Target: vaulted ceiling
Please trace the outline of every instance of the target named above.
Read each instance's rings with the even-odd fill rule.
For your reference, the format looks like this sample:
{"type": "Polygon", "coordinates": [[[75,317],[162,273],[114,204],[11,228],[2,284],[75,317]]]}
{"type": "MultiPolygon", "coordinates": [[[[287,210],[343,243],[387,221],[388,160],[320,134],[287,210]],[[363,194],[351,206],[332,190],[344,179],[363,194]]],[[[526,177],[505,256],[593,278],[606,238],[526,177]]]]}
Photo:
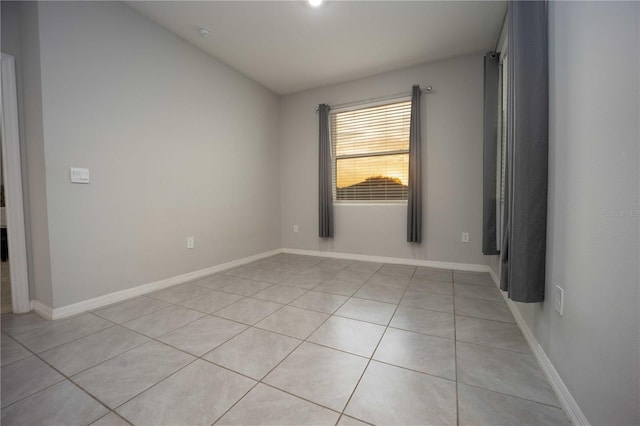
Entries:
{"type": "Polygon", "coordinates": [[[506,9],[506,1],[329,1],[314,9],[305,1],[292,1],[131,1],[125,3],[156,22],[278,94],[288,94],[319,86],[360,78],[423,63],[476,52],[493,48],[499,35],[506,9]],[[202,38],[198,32],[199,27],[210,28],[210,37],[202,38]]]}

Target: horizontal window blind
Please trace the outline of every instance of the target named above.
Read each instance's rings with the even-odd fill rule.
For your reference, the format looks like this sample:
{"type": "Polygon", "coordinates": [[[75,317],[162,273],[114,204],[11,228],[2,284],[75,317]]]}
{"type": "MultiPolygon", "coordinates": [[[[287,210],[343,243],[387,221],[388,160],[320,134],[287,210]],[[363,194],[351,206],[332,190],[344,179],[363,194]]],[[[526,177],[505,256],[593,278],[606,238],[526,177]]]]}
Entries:
{"type": "Polygon", "coordinates": [[[339,200],[406,200],[408,191],[409,133],[411,106],[411,101],[404,101],[341,112],[332,112],[330,124],[331,128],[332,151],[334,155],[333,177],[334,181],[334,199],[339,200]]]}

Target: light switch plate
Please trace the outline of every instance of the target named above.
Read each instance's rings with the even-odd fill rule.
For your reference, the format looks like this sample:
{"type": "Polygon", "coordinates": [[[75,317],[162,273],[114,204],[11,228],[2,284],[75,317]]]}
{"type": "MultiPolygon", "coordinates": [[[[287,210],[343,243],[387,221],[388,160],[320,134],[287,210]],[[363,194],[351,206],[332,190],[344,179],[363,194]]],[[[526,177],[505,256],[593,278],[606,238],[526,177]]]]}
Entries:
{"type": "Polygon", "coordinates": [[[77,183],[86,184],[90,183],[90,176],[89,169],[84,168],[70,167],[70,181],[73,183],[77,183]]]}
{"type": "Polygon", "coordinates": [[[563,314],[564,290],[560,287],[556,285],[555,287],[554,302],[554,308],[558,314],[562,316],[563,314]]]}

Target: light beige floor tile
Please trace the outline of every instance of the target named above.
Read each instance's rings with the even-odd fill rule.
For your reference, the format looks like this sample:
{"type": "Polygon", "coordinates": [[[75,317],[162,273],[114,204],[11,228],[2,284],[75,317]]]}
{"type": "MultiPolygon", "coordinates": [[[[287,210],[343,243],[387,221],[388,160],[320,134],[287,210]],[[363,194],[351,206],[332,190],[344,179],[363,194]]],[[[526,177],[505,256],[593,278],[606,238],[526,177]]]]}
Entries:
{"type": "Polygon", "coordinates": [[[326,407],[339,411],[343,409],[367,364],[367,359],[310,343],[303,343],[263,380],[265,383],[326,407]]]}
{"type": "Polygon", "coordinates": [[[458,381],[462,383],[551,405],[558,406],[558,402],[546,379],[539,368],[537,363],[532,355],[518,353],[461,342],[458,342],[456,348],[458,375],[458,381]]]}
{"type": "Polygon", "coordinates": [[[170,305],[168,303],[160,300],[148,297],[139,297],[112,305],[108,307],[97,310],[94,313],[106,319],[120,324],[151,313],[159,310],[170,305]]]}
{"type": "Polygon", "coordinates": [[[389,264],[384,264],[378,271],[378,273],[388,275],[392,275],[410,278],[413,275],[416,268],[417,267],[409,265],[389,264]]]}
{"type": "Polygon", "coordinates": [[[451,296],[453,295],[453,283],[449,282],[435,281],[418,278],[414,277],[409,283],[407,291],[417,291],[435,292],[451,296]]]}
{"type": "Polygon", "coordinates": [[[254,388],[222,418],[215,425],[237,425],[241,426],[252,425],[289,425],[293,426],[302,425],[334,425],[340,414],[319,406],[263,384],[259,384],[254,388]]]}
{"type": "Polygon", "coordinates": [[[418,267],[415,272],[413,277],[416,278],[429,280],[436,281],[449,282],[449,283],[453,282],[453,270],[442,269],[423,267],[418,267]]]}
{"type": "Polygon", "coordinates": [[[134,424],[142,426],[169,425],[211,425],[247,392],[254,386],[255,382],[235,373],[201,360],[196,361],[133,399],[117,409],[118,413],[134,424]]]}
{"type": "Polygon", "coordinates": [[[408,331],[389,328],[386,332],[372,359],[452,380],[456,380],[455,367],[455,343],[451,340],[408,331]]]}
{"type": "Polygon", "coordinates": [[[206,316],[166,334],[157,339],[167,344],[196,356],[200,356],[222,344],[247,328],[247,326],[239,323],[216,317],[206,316]]]}
{"type": "Polygon", "coordinates": [[[175,304],[188,300],[200,295],[205,294],[212,290],[206,288],[188,283],[184,284],[178,285],[149,294],[149,297],[175,304]]]}
{"type": "Polygon", "coordinates": [[[110,412],[110,413],[102,417],[98,420],[89,426],[130,426],[130,423],[126,421],[121,417],[114,412],[110,412]]]}
{"type": "Polygon", "coordinates": [[[381,325],[387,325],[393,314],[396,308],[396,305],[362,299],[350,298],[334,315],[370,322],[381,325]]]}
{"type": "Polygon", "coordinates": [[[305,339],[330,316],[326,314],[290,306],[285,307],[267,317],[263,320],[257,323],[256,327],[283,334],[300,339],[305,339]]]}
{"type": "Polygon", "coordinates": [[[455,314],[478,318],[512,323],[516,323],[509,309],[504,301],[496,302],[478,299],[459,297],[455,297],[455,314]]]}
{"type": "Polygon", "coordinates": [[[372,361],[366,371],[344,413],[373,424],[394,425],[456,425],[456,389],[455,382],[372,361]]]}
{"type": "Polygon", "coordinates": [[[317,277],[306,277],[299,275],[295,275],[285,280],[280,282],[281,285],[296,287],[304,289],[311,289],[315,287],[319,284],[325,279],[317,277]]]}
{"type": "Polygon", "coordinates": [[[308,269],[309,267],[305,265],[297,264],[294,262],[286,264],[274,268],[274,271],[283,272],[288,273],[289,277],[279,282],[289,281],[288,280],[292,277],[308,269]]]}
{"type": "Polygon", "coordinates": [[[2,410],[2,417],[1,421],[2,425],[29,426],[38,425],[42,426],[47,425],[56,426],[60,425],[71,426],[82,426],[90,423],[108,413],[106,408],[70,382],[66,380],[16,403],[2,410]]]}
{"type": "Polygon", "coordinates": [[[340,280],[338,279],[331,278],[322,282],[313,288],[314,291],[324,292],[334,294],[346,296],[348,297],[353,295],[362,285],[361,283],[357,282],[340,280]]]}
{"type": "Polygon", "coordinates": [[[204,356],[205,359],[255,379],[260,380],[300,344],[300,340],[256,328],[250,328],[204,356]]]}
{"type": "Polygon", "coordinates": [[[241,279],[235,276],[220,274],[214,274],[192,281],[191,284],[215,290],[220,288],[231,284],[241,279]]]}
{"type": "Polygon", "coordinates": [[[319,267],[316,265],[294,276],[299,277],[306,279],[318,279],[322,281],[328,280],[338,272],[338,271],[331,269],[324,269],[319,267]]]}
{"type": "Polygon", "coordinates": [[[365,426],[369,424],[345,415],[344,416],[343,414],[337,424],[337,426],[365,426]]]}
{"type": "Polygon", "coordinates": [[[274,284],[270,283],[261,281],[256,281],[248,279],[242,279],[227,286],[220,288],[220,291],[247,296],[251,295],[271,286],[274,284]]]}
{"type": "Polygon", "coordinates": [[[363,270],[351,269],[350,267],[345,269],[338,272],[333,278],[338,280],[347,281],[351,281],[362,284],[370,278],[374,273],[373,271],[369,271],[363,270]]]}
{"type": "Polygon", "coordinates": [[[405,289],[408,285],[410,281],[410,276],[394,275],[388,275],[381,272],[376,272],[368,281],[367,279],[366,285],[379,285],[387,287],[391,287],[399,289],[405,289]]]}
{"type": "Polygon", "coordinates": [[[282,285],[277,284],[259,292],[255,293],[252,297],[259,299],[264,300],[285,304],[289,303],[302,295],[308,291],[297,287],[293,287],[282,285]]]}
{"type": "Polygon", "coordinates": [[[484,345],[502,349],[525,353],[530,353],[529,347],[520,330],[516,324],[507,323],[462,316],[456,315],[456,340],[484,345]]]}
{"type": "Polygon", "coordinates": [[[51,324],[52,322],[43,318],[36,313],[30,312],[32,313],[20,314],[2,314],[0,321],[2,331],[12,336],[45,327],[51,324]]]}
{"type": "Polygon", "coordinates": [[[365,283],[353,296],[353,297],[381,302],[397,304],[403,296],[404,288],[398,288],[383,284],[373,284],[365,283]]]}
{"type": "Polygon", "coordinates": [[[322,268],[331,269],[337,271],[343,270],[344,269],[351,265],[354,261],[346,259],[325,259],[316,266],[322,268]]]}
{"type": "Polygon", "coordinates": [[[474,387],[459,384],[458,390],[459,406],[459,425],[569,425],[570,423],[562,410],[558,408],[474,387]]]}
{"type": "Polygon", "coordinates": [[[106,328],[111,327],[113,323],[89,313],[85,313],[68,319],[53,321],[49,323],[46,327],[17,335],[15,339],[28,349],[34,352],[38,353],[72,341],[106,328]]]}
{"type": "Polygon", "coordinates": [[[245,275],[246,278],[256,281],[264,282],[272,284],[287,280],[289,278],[294,275],[293,273],[285,270],[265,269],[267,270],[260,270],[254,271],[245,275]]]}
{"type": "Polygon", "coordinates": [[[66,375],[70,376],[143,344],[149,341],[148,338],[120,326],[114,326],[39,354],[44,360],[66,375]]]}
{"type": "Polygon", "coordinates": [[[369,358],[373,353],[385,330],[385,327],[369,323],[341,317],[332,316],[308,338],[308,341],[352,353],[369,358]]]}
{"type": "Polygon", "coordinates": [[[308,256],[304,255],[294,261],[295,264],[304,265],[308,266],[310,268],[325,260],[325,258],[318,256],[308,256]]]}
{"type": "Polygon", "coordinates": [[[338,308],[344,304],[348,297],[344,296],[327,293],[313,291],[309,291],[292,302],[291,305],[302,308],[330,314],[334,313],[338,308]]]}
{"type": "Polygon", "coordinates": [[[151,341],[139,347],[89,369],[73,377],[74,381],[111,408],[115,408],[141,392],[147,389],[194,360],[192,356],[155,341],[151,341]]]}
{"type": "Polygon", "coordinates": [[[453,275],[454,283],[459,284],[469,284],[480,285],[495,286],[494,282],[489,273],[483,272],[453,271],[453,275]]]}
{"type": "Polygon", "coordinates": [[[421,291],[407,290],[404,295],[400,305],[414,308],[425,309],[449,313],[453,313],[454,309],[453,300],[453,296],[432,291],[421,291]]]}
{"type": "Polygon", "coordinates": [[[498,289],[494,286],[484,286],[469,284],[454,284],[454,292],[455,296],[460,297],[474,298],[493,301],[502,302],[504,301],[503,297],[498,289]]]}
{"type": "Polygon", "coordinates": [[[0,345],[1,353],[0,358],[2,367],[28,357],[32,354],[30,352],[17,342],[6,334],[2,333],[1,338],[0,345]]]}
{"type": "Polygon", "coordinates": [[[355,261],[345,269],[347,270],[351,270],[367,272],[372,273],[372,274],[378,271],[383,265],[383,263],[373,262],[359,261],[355,261]]]}
{"type": "Polygon", "coordinates": [[[145,316],[123,323],[123,326],[150,337],[154,338],[160,336],[196,320],[204,316],[206,314],[178,306],[171,305],[167,307],[145,316]]]}
{"type": "Polygon", "coordinates": [[[400,306],[394,316],[390,324],[391,327],[417,332],[430,335],[452,339],[454,338],[454,317],[452,314],[440,312],[400,306]]]}
{"type": "Polygon", "coordinates": [[[64,377],[35,356],[31,356],[22,360],[1,368],[0,372],[1,376],[1,404],[3,408],[30,395],[58,382],[64,380],[64,377]]]}
{"type": "Polygon", "coordinates": [[[258,322],[268,316],[282,307],[283,305],[272,302],[248,298],[246,298],[215,312],[215,315],[221,317],[247,324],[252,325],[258,322]]]}
{"type": "Polygon", "coordinates": [[[242,265],[229,269],[225,270],[225,275],[228,275],[247,279],[246,276],[251,274],[258,270],[264,270],[261,268],[257,268],[253,267],[249,264],[244,264],[246,265],[242,265]]]}
{"type": "Polygon", "coordinates": [[[181,306],[201,312],[209,314],[232,304],[244,298],[244,296],[218,291],[213,291],[196,297],[180,303],[181,306]]]}

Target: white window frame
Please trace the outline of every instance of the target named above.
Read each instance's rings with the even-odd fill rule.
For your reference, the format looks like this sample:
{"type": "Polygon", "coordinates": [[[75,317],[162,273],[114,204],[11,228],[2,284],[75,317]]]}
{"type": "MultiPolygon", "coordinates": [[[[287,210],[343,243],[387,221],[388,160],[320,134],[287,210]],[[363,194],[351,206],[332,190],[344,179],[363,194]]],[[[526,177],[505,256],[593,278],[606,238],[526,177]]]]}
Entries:
{"type": "MultiPolygon", "coordinates": [[[[332,173],[332,185],[333,203],[340,205],[353,205],[364,206],[369,205],[373,206],[390,205],[407,205],[408,200],[341,200],[337,199],[337,165],[338,157],[334,151],[333,141],[331,141],[332,173]]],[[[369,108],[378,106],[411,101],[411,96],[404,95],[385,98],[376,101],[362,102],[355,104],[350,104],[330,110],[329,123],[332,123],[332,115],[345,112],[369,108]]],[[[363,158],[375,156],[401,154],[409,154],[409,147],[407,150],[379,153],[372,155],[340,156],[340,158],[354,158],[358,157],[363,158]]]]}
{"type": "Polygon", "coordinates": [[[2,166],[4,177],[6,208],[7,232],[9,255],[10,281],[12,296],[12,313],[25,313],[31,311],[31,305],[29,293],[26,239],[23,204],[23,189],[21,171],[17,93],[17,83],[15,69],[15,61],[13,56],[2,53],[0,63],[2,75],[1,123],[2,141],[2,166]]]}

